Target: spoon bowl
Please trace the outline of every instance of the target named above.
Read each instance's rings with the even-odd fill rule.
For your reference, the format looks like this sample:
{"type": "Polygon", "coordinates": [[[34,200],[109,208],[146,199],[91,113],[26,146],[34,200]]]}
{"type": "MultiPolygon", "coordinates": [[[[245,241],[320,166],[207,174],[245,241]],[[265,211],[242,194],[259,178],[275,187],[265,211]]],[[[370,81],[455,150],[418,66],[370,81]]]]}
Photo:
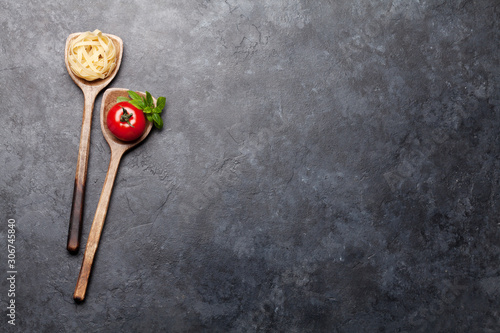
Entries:
{"type": "Polygon", "coordinates": [[[68,57],[68,52],[71,41],[78,37],[83,32],[77,32],[69,35],[66,41],[65,52],[65,64],[68,72],[73,81],[85,92],[91,90],[97,90],[98,93],[101,90],[111,82],[116,75],[120,66],[123,53],[123,42],[121,38],[117,36],[109,34],[105,34],[113,43],[117,52],[116,53],[116,66],[107,77],[103,79],[99,79],[92,81],[88,81],[79,77],[75,75],[71,69],[68,57]]]}
{"type": "MultiPolygon", "coordinates": [[[[138,144],[146,138],[151,130],[154,123],[147,121],[145,130],[141,137],[133,141],[122,141],[112,134],[108,127],[106,123],[108,114],[110,110],[117,102],[117,97],[128,97],[128,89],[116,88],[106,89],[106,91],[104,94],[100,113],[100,117],[101,127],[103,135],[111,149],[111,154],[116,153],[122,150],[124,152],[138,144]]],[[[146,96],[146,94],[142,92],[136,92],[141,96],[146,96]]],[[[156,99],[153,98],[154,101],[156,105],[156,99]]]]}
{"type": "Polygon", "coordinates": [[[92,115],[95,99],[99,92],[111,82],[119,70],[123,54],[123,42],[119,37],[109,34],[105,34],[113,43],[116,49],[116,66],[106,78],[89,81],[83,79],[75,75],[71,69],[68,58],[68,52],[71,41],[83,33],[74,33],[69,35],[66,41],[65,52],[65,63],[68,73],[77,86],[79,86],[84,95],[84,104],[81,131],[74,186],[72,205],[67,243],[67,250],[74,254],[79,250],[81,234],[85,188],[90,145],[90,139],[92,115]]]}
{"type": "MultiPolygon", "coordinates": [[[[137,145],[145,139],[151,131],[153,123],[148,120],[144,132],[141,137],[133,141],[127,142],[120,140],[114,136],[108,128],[106,122],[107,116],[109,111],[116,103],[117,96],[128,96],[127,89],[113,88],[108,90],[104,93],[100,113],[101,128],[104,136],[109,145],[111,152],[110,162],[97,208],[88,239],[81,268],[73,297],[76,301],[80,302],[84,300],[92,266],[97,249],[104,224],[114,183],[121,158],[126,151],[137,145]]],[[[147,95],[142,92],[136,92],[143,97],[147,95]]],[[[153,98],[155,105],[157,100],[153,98]]]]}

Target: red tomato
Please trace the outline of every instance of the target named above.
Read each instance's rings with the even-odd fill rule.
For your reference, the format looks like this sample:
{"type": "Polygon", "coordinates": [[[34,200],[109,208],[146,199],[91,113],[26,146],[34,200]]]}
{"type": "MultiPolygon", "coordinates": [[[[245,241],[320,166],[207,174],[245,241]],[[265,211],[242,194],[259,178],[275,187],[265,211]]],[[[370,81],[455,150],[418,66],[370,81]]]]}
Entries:
{"type": "Polygon", "coordinates": [[[146,126],[146,120],[143,112],[128,102],[119,102],[110,109],[107,116],[107,125],[110,131],[119,139],[125,141],[132,141],[140,137],[144,133],[146,126]]]}

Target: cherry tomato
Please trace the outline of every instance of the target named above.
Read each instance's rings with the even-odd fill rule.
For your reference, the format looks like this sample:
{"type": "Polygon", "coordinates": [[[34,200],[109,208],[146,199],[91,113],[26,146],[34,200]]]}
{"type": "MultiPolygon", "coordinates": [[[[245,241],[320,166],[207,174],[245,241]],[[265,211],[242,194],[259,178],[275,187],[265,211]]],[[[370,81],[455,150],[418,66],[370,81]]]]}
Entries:
{"type": "Polygon", "coordinates": [[[144,133],[146,126],[146,120],[143,112],[128,102],[119,102],[110,109],[107,116],[107,125],[110,131],[119,139],[125,141],[132,141],[140,137],[144,133]]]}

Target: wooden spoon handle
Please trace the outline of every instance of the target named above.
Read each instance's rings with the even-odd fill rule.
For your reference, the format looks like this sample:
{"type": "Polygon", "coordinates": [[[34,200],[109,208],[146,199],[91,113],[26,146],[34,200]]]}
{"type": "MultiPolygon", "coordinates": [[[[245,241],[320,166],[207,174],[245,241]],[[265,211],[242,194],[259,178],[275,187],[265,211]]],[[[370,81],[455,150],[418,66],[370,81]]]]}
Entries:
{"type": "Polygon", "coordinates": [[[90,144],[90,140],[92,116],[96,93],[92,92],[84,93],[85,102],[84,103],[83,116],[77,163],[75,177],[72,206],[69,227],[67,243],[67,250],[75,254],[79,249],[81,235],[85,190],[90,144]]]}
{"type": "Polygon", "coordinates": [[[121,157],[122,157],[124,151],[112,152],[109,167],[106,176],[101,194],[96,211],[87,242],[83,260],[77,283],[73,297],[76,301],[84,301],[85,296],[90,274],[94,259],[97,249],[104,224],[114,183],[121,157]]]}

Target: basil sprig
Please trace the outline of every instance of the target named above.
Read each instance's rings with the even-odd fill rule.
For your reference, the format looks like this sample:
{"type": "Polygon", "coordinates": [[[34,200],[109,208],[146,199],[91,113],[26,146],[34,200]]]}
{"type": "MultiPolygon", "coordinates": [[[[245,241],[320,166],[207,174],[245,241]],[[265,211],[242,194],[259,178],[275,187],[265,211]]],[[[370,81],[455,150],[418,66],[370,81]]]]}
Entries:
{"type": "Polygon", "coordinates": [[[143,97],[133,91],[129,90],[128,94],[130,98],[122,96],[117,97],[117,102],[121,102],[126,101],[133,105],[137,108],[143,111],[148,121],[152,121],[156,128],[161,129],[163,126],[163,122],[161,118],[161,113],[166,103],[166,97],[160,97],[158,98],[155,106],[152,95],[146,91],[146,95],[147,96],[143,97]]]}

